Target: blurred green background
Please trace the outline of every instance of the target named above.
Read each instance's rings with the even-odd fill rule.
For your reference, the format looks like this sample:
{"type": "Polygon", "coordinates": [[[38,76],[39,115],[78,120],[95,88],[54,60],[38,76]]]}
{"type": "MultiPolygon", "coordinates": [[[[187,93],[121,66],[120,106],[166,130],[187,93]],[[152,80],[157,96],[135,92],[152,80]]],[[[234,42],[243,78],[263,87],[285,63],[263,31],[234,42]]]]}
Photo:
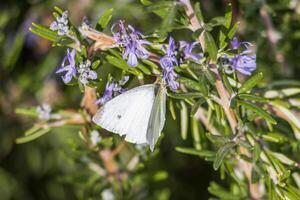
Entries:
{"type": "MultiPolygon", "coordinates": [[[[0,82],[0,199],[39,199],[101,199],[96,187],[97,183],[89,180],[96,175],[85,166],[84,155],[78,155],[78,149],[82,149],[82,142],[78,136],[76,128],[57,129],[35,141],[17,146],[13,141],[32,125],[34,120],[14,114],[15,107],[23,107],[36,106],[46,102],[56,109],[63,108],[78,108],[82,95],[76,87],[66,87],[55,73],[64,55],[64,50],[56,47],[52,49],[50,43],[30,33],[28,28],[32,22],[49,25],[53,19],[51,15],[52,7],[56,5],[69,11],[71,20],[79,26],[83,16],[87,16],[91,23],[95,24],[101,13],[110,8],[114,8],[114,17],[112,21],[123,19],[145,33],[153,31],[160,22],[159,18],[145,11],[143,7],[138,0],[77,0],[52,1],[30,0],[11,0],[0,3],[0,82]]],[[[300,4],[298,0],[274,0],[270,1],[258,0],[244,0],[236,1],[216,0],[206,1],[201,1],[204,15],[207,21],[211,18],[223,14],[227,3],[232,2],[235,20],[240,22],[238,37],[256,44],[257,50],[257,64],[259,70],[265,72],[267,82],[280,79],[299,79],[300,67],[300,4]]],[[[147,192],[165,190],[170,199],[208,199],[210,196],[207,189],[211,181],[216,181],[226,186],[226,182],[220,181],[219,174],[213,170],[211,164],[199,158],[179,153],[174,150],[175,146],[191,145],[191,140],[182,141],[180,137],[178,122],[168,117],[165,130],[165,136],[160,145],[160,154],[153,157],[146,164],[146,173],[153,174],[158,171],[165,171],[168,175],[165,179],[159,182],[145,182],[147,192]]],[[[178,39],[192,40],[190,34],[180,34],[175,31],[172,35],[178,39]]],[[[160,199],[165,199],[162,194],[160,199]]]]}

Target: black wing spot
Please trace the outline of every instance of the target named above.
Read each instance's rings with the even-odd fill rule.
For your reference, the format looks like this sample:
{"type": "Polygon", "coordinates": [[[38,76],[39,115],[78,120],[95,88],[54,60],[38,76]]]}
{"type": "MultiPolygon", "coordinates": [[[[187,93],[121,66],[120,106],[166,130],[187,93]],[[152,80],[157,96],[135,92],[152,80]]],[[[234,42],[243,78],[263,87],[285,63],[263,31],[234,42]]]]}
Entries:
{"type": "Polygon", "coordinates": [[[121,119],[122,116],[121,115],[117,115],[117,118],[120,119],[121,119]]]}

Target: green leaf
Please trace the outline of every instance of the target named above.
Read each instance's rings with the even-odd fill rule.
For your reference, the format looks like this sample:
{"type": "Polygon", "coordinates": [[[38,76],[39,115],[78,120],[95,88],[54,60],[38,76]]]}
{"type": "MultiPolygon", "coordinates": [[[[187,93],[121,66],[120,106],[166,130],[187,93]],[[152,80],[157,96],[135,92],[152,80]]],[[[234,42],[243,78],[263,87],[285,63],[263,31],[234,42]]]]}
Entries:
{"type": "Polygon", "coordinates": [[[265,141],[270,142],[279,143],[283,143],[287,141],[287,138],[282,135],[278,133],[266,133],[268,134],[263,134],[262,137],[265,141]]]}
{"type": "Polygon", "coordinates": [[[236,32],[239,26],[239,22],[237,22],[229,31],[227,34],[227,29],[223,27],[221,27],[219,34],[219,46],[221,50],[225,49],[228,45],[235,35],[236,32]]]}
{"type": "Polygon", "coordinates": [[[259,73],[258,73],[249,78],[241,87],[240,89],[239,87],[239,93],[244,93],[249,91],[263,79],[263,73],[261,72],[259,73]]]}
{"type": "Polygon", "coordinates": [[[202,14],[200,2],[196,2],[194,6],[195,14],[195,15],[197,18],[201,26],[205,25],[204,24],[204,19],[202,14]]]}
{"type": "Polygon", "coordinates": [[[208,186],[208,191],[212,194],[218,197],[223,200],[238,200],[243,199],[241,195],[237,194],[233,194],[228,191],[227,191],[223,188],[217,184],[213,182],[211,182],[209,188],[208,186]]]}
{"type": "Polygon", "coordinates": [[[259,179],[260,181],[261,175],[261,174],[256,171],[258,170],[255,170],[255,167],[252,171],[251,176],[251,182],[252,184],[257,183],[258,183],[259,179]]]}
{"type": "Polygon", "coordinates": [[[198,109],[202,104],[206,102],[206,99],[202,98],[201,98],[195,103],[194,104],[192,107],[191,111],[190,116],[194,116],[196,113],[198,109]]]}
{"type": "Polygon", "coordinates": [[[35,124],[33,127],[27,130],[24,134],[26,136],[30,135],[36,132],[41,128],[37,126],[35,124]]]}
{"type": "Polygon", "coordinates": [[[267,112],[261,108],[254,105],[250,103],[242,101],[238,101],[238,104],[241,105],[247,109],[248,109],[254,112],[261,117],[273,124],[277,124],[276,120],[267,112]]]}
{"type": "Polygon", "coordinates": [[[211,151],[205,150],[198,150],[193,148],[177,147],[176,146],[176,151],[187,154],[203,157],[214,157],[215,155],[215,153],[211,151]]]}
{"type": "Polygon", "coordinates": [[[299,200],[300,198],[300,193],[299,189],[296,188],[290,185],[285,186],[287,187],[281,188],[281,192],[283,192],[286,197],[286,199],[293,200],[299,200]]]}
{"type": "Polygon", "coordinates": [[[113,8],[106,10],[101,16],[99,20],[98,21],[97,26],[99,27],[95,27],[100,30],[101,30],[101,31],[105,29],[112,18],[113,8]]]}
{"type": "Polygon", "coordinates": [[[192,80],[188,78],[182,77],[180,77],[179,79],[178,77],[178,81],[182,84],[186,86],[187,88],[199,91],[203,90],[202,89],[200,85],[201,84],[196,81],[192,80]]]}
{"type": "Polygon", "coordinates": [[[226,26],[226,19],[223,17],[215,17],[209,21],[207,25],[212,26],[210,27],[221,26],[226,26]]]}
{"type": "Polygon", "coordinates": [[[110,148],[114,143],[113,141],[113,137],[108,137],[106,138],[105,138],[100,141],[100,145],[106,148],[110,148]]]}
{"type": "Polygon", "coordinates": [[[60,8],[56,6],[54,6],[54,10],[61,15],[62,15],[64,11],[60,8]]]}
{"type": "MultiPolygon", "coordinates": [[[[147,11],[151,11],[153,12],[157,10],[160,10],[165,9],[166,11],[167,12],[170,7],[174,6],[174,3],[170,1],[161,1],[159,2],[154,3],[156,4],[152,4],[146,8],[147,11]]],[[[164,16],[160,16],[160,17],[164,17],[166,14],[164,16]]]]}
{"type": "Polygon", "coordinates": [[[219,42],[219,45],[220,49],[224,49],[228,44],[226,41],[226,29],[223,27],[221,27],[219,33],[219,40],[218,38],[219,42]]]}
{"type": "Polygon", "coordinates": [[[148,6],[152,4],[153,3],[149,0],[140,0],[140,1],[143,5],[148,6]]]}
{"type": "Polygon", "coordinates": [[[264,97],[269,98],[282,98],[298,95],[300,92],[300,88],[284,88],[286,89],[274,90],[269,90],[265,92],[267,93],[265,93],[264,97]]]}
{"type": "Polygon", "coordinates": [[[174,103],[172,99],[168,99],[169,101],[169,108],[171,115],[174,121],[175,119],[176,121],[176,112],[174,107],[174,103]]]}
{"type": "Polygon", "coordinates": [[[167,33],[172,31],[172,27],[175,17],[177,8],[176,7],[173,3],[172,6],[170,6],[166,15],[163,19],[162,26],[161,24],[160,32],[162,36],[166,36],[167,33]]]}
{"type": "Polygon", "coordinates": [[[297,163],[289,158],[285,155],[281,153],[273,152],[272,151],[272,155],[276,158],[282,163],[287,165],[294,166],[296,167],[297,165],[297,163]]]}
{"type": "Polygon", "coordinates": [[[235,35],[237,30],[238,30],[239,24],[239,22],[235,23],[234,25],[230,30],[227,35],[228,39],[231,41],[235,35]]]}
{"type": "Polygon", "coordinates": [[[32,22],[32,26],[29,29],[31,32],[43,38],[53,42],[57,42],[60,38],[56,32],[51,30],[47,27],[33,23],[32,22]]]}
{"type": "Polygon", "coordinates": [[[234,92],[230,83],[228,79],[228,77],[223,71],[222,73],[221,76],[222,74],[222,79],[227,90],[230,95],[234,93],[234,92]]]}
{"type": "Polygon", "coordinates": [[[203,49],[204,46],[204,52],[208,52],[209,56],[211,60],[212,64],[216,64],[217,60],[217,54],[218,52],[216,44],[212,36],[209,32],[205,31],[203,31],[200,36],[201,40],[201,45],[203,49]]]}
{"type": "Polygon", "coordinates": [[[12,70],[12,69],[15,65],[18,60],[19,56],[22,51],[23,46],[24,42],[25,36],[23,32],[18,32],[15,37],[14,40],[13,44],[11,44],[9,48],[6,48],[6,51],[4,55],[5,55],[3,61],[4,59],[3,63],[4,67],[10,70],[12,70]]]}
{"type": "Polygon", "coordinates": [[[36,139],[47,133],[52,129],[50,128],[46,128],[48,129],[40,129],[40,130],[23,137],[19,138],[16,139],[16,143],[19,144],[26,143],[36,139]]]}
{"type": "Polygon", "coordinates": [[[263,97],[257,96],[252,94],[248,94],[242,93],[244,94],[240,94],[236,95],[241,99],[244,100],[248,100],[253,101],[266,103],[270,101],[269,100],[263,97]]]}
{"type": "Polygon", "coordinates": [[[131,67],[129,67],[126,62],[126,61],[123,60],[115,57],[113,56],[106,56],[106,58],[108,62],[109,63],[116,67],[132,74],[139,77],[143,77],[143,75],[138,69],[131,67]]]}
{"type": "Polygon", "coordinates": [[[191,120],[191,129],[193,141],[194,145],[197,150],[200,150],[201,149],[200,132],[199,121],[193,116],[192,115],[190,122],[191,120]]]}
{"type": "Polygon", "coordinates": [[[101,62],[101,61],[97,59],[97,60],[94,61],[91,67],[94,71],[96,69],[100,66],[101,62]]]}
{"type": "Polygon", "coordinates": [[[38,115],[38,111],[37,113],[36,108],[26,108],[28,109],[24,108],[17,108],[15,111],[16,114],[22,115],[26,115],[32,117],[37,117],[38,115]]]}
{"type": "Polygon", "coordinates": [[[213,167],[216,171],[219,168],[225,157],[234,146],[236,146],[236,143],[232,142],[229,142],[224,145],[224,146],[219,149],[216,155],[216,157],[213,164],[213,167]]]}
{"type": "Polygon", "coordinates": [[[211,71],[207,69],[208,70],[205,70],[203,71],[205,76],[211,85],[215,85],[216,80],[215,77],[211,71]]]}
{"type": "Polygon", "coordinates": [[[253,159],[255,162],[259,160],[261,152],[261,147],[258,145],[260,144],[254,143],[254,145],[253,149],[254,155],[253,159]]]}
{"type": "Polygon", "coordinates": [[[229,3],[226,8],[225,21],[225,26],[228,30],[230,28],[232,21],[232,16],[233,12],[232,11],[232,7],[231,3],[229,3]]]}
{"type": "Polygon", "coordinates": [[[147,75],[151,75],[151,71],[144,65],[142,63],[138,63],[138,64],[137,68],[143,72],[143,73],[147,75]]]}
{"type": "Polygon", "coordinates": [[[168,97],[169,96],[176,99],[181,99],[185,100],[183,99],[197,98],[202,97],[202,94],[197,92],[192,92],[188,93],[168,93],[168,97]]]}
{"type": "Polygon", "coordinates": [[[295,126],[295,128],[300,129],[300,120],[291,110],[280,104],[280,102],[273,101],[271,104],[280,110],[285,116],[288,120],[287,122],[293,126],[295,126]]]}
{"type": "Polygon", "coordinates": [[[280,81],[275,81],[270,83],[269,85],[268,83],[268,88],[281,87],[286,87],[299,86],[300,88],[300,81],[292,80],[278,80],[280,81]]]}
{"type": "Polygon", "coordinates": [[[168,178],[168,173],[165,171],[158,171],[153,175],[153,179],[155,182],[162,181],[168,178]]]}
{"type": "Polygon", "coordinates": [[[199,87],[200,85],[201,92],[203,95],[203,96],[207,97],[209,93],[209,85],[207,81],[207,79],[205,75],[206,74],[201,74],[199,78],[199,87]]]}
{"type": "Polygon", "coordinates": [[[141,61],[152,69],[152,73],[156,75],[159,75],[160,74],[159,67],[153,62],[149,60],[143,60],[145,59],[141,60],[141,61]]]}
{"type": "Polygon", "coordinates": [[[186,104],[185,105],[184,101],[180,101],[181,107],[180,113],[181,121],[180,119],[181,127],[181,136],[183,140],[186,140],[188,131],[188,110],[186,104]]]}

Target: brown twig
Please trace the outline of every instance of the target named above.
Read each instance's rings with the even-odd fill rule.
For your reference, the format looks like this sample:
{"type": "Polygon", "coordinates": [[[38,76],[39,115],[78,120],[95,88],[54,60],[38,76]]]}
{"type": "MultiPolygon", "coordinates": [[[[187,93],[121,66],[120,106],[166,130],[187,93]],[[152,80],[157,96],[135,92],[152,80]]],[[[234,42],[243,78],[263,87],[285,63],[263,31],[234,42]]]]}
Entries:
{"type": "Polygon", "coordinates": [[[197,110],[197,112],[195,114],[196,119],[200,120],[201,122],[209,132],[213,135],[221,135],[218,131],[217,129],[210,124],[209,123],[208,119],[206,118],[204,109],[201,107],[200,106],[197,110]]]}
{"type": "Polygon", "coordinates": [[[211,67],[210,69],[215,73],[216,77],[216,81],[215,85],[219,96],[221,99],[221,104],[224,110],[228,120],[231,128],[234,134],[236,133],[237,123],[236,117],[234,112],[233,111],[230,107],[230,96],[225,87],[223,83],[220,75],[215,65],[211,65],[211,67]]]}

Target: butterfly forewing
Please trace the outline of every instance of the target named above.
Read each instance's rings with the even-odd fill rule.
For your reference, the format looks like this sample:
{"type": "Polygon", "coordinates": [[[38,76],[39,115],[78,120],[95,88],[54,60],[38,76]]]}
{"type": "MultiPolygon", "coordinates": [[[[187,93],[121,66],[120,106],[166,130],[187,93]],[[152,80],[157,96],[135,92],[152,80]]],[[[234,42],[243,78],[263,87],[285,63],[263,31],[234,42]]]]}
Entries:
{"type": "Polygon", "coordinates": [[[143,143],[147,143],[146,137],[149,120],[154,102],[155,96],[155,85],[151,84],[152,85],[144,85],[130,90],[116,97],[109,101],[100,108],[97,112],[93,118],[93,121],[100,126],[109,131],[116,133],[120,135],[126,135],[125,140],[129,142],[141,144],[143,143]]]}
{"type": "Polygon", "coordinates": [[[151,150],[152,152],[157,141],[164,126],[165,121],[166,105],[166,91],[165,87],[160,86],[158,90],[157,94],[155,98],[153,107],[151,113],[147,130],[147,144],[148,142],[151,150]]]}

